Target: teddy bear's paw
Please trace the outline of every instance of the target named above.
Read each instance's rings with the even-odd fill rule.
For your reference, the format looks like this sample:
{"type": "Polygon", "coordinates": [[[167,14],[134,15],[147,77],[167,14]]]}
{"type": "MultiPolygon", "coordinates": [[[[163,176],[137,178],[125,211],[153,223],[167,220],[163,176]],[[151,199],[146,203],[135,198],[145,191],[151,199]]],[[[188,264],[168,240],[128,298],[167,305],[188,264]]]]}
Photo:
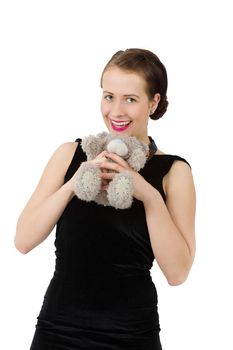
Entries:
{"type": "Polygon", "coordinates": [[[78,198],[82,200],[89,201],[94,200],[94,199],[99,192],[101,187],[101,172],[98,166],[94,164],[90,164],[89,162],[83,162],[80,166],[76,174],[75,179],[74,187],[74,191],[78,198]]]}
{"type": "Polygon", "coordinates": [[[130,172],[126,171],[116,175],[113,179],[109,184],[107,197],[111,206],[115,207],[117,209],[124,209],[128,208],[132,205],[133,197],[133,178],[130,172]]]}

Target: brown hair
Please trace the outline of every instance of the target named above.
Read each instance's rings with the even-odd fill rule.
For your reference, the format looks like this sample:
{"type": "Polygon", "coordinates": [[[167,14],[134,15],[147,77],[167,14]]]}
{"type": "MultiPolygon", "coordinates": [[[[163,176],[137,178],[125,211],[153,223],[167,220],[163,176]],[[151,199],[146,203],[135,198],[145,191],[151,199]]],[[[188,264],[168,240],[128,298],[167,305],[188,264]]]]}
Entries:
{"type": "Polygon", "coordinates": [[[111,58],[106,65],[103,71],[101,76],[101,80],[100,84],[102,89],[102,81],[104,73],[107,69],[113,66],[116,66],[124,70],[131,71],[135,72],[141,75],[144,79],[146,83],[147,87],[146,92],[150,101],[153,99],[155,94],[158,93],[160,94],[160,100],[158,105],[154,113],[150,117],[151,119],[156,120],[162,117],[165,112],[166,112],[168,104],[167,97],[167,85],[168,85],[166,68],[159,59],[154,53],[148,50],[135,48],[131,48],[124,51],[122,50],[116,52],[111,58]]]}

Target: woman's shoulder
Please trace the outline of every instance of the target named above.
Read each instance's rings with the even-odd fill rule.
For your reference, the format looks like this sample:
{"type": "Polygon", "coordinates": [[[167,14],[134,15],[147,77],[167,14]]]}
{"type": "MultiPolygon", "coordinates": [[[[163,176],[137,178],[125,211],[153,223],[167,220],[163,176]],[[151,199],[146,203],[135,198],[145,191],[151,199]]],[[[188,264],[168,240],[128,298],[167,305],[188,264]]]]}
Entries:
{"type": "Polygon", "coordinates": [[[61,154],[64,154],[62,155],[66,156],[71,153],[73,153],[76,149],[79,143],[79,141],[75,142],[77,141],[69,141],[62,143],[58,148],[61,154]]]}
{"type": "Polygon", "coordinates": [[[57,154],[59,154],[59,157],[63,164],[65,169],[67,168],[67,167],[71,162],[71,161],[73,158],[79,144],[79,141],[68,141],[59,145],[56,151],[57,154]]]}
{"type": "Polygon", "coordinates": [[[170,159],[171,162],[177,163],[176,161],[180,161],[179,160],[182,162],[178,162],[179,163],[186,163],[191,169],[191,166],[187,160],[183,157],[179,155],[170,153],[166,153],[158,149],[155,154],[155,156],[162,156],[161,159],[166,158],[170,159]]]}
{"type": "Polygon", "coordinates": [[[163,180],[162,180],[164,192],[167,197],[168,190],[171,185],[169,185],[177,181],[177,179],[183,178],[183,179],[192,177],[192,170],[191,166],[187,160],[183,157],[179,155],[170,153],[165,153],[159,150],[155,153],[155,157],[157,156],[158,161],[161,161],[164,166],[163,173],[163,180]]]}

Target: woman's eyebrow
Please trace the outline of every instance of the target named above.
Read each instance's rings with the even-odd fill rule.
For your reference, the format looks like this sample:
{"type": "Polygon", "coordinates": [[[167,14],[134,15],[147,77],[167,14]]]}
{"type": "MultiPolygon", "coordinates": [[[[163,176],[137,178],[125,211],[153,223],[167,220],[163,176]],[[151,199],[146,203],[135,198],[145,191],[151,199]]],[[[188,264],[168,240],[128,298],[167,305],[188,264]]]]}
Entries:
{"type": "Polygon", "coordinates": [[[134,96],[138,98],[139,98],[139,96],[135,94],[127,94],[122,96],[134,96]]]}
{"type": "MultiPolygon", "coordinates": [[[[139,96],[135,94],[125,94],[122,96],[126,96],[124,97],[129,96],[134,96],[138,98],[139,98],[139,96]]],[[[112,92],[107,91],[103,91],[104,93],[108,93],[114,95],[112,92]]]]}

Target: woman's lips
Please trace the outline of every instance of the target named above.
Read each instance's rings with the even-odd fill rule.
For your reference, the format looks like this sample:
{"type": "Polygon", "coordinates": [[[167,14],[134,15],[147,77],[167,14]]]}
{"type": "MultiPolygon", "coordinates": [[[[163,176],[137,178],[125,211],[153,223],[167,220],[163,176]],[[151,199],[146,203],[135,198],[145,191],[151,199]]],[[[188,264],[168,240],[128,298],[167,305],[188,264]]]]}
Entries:
{"type": "Polygon", "coordinates": [[[117,121],[111,120],[111,125],[114,131],[116,131],[120,132],[124,131],[128,128],[131,123],[131,121],[117,121]]]}

